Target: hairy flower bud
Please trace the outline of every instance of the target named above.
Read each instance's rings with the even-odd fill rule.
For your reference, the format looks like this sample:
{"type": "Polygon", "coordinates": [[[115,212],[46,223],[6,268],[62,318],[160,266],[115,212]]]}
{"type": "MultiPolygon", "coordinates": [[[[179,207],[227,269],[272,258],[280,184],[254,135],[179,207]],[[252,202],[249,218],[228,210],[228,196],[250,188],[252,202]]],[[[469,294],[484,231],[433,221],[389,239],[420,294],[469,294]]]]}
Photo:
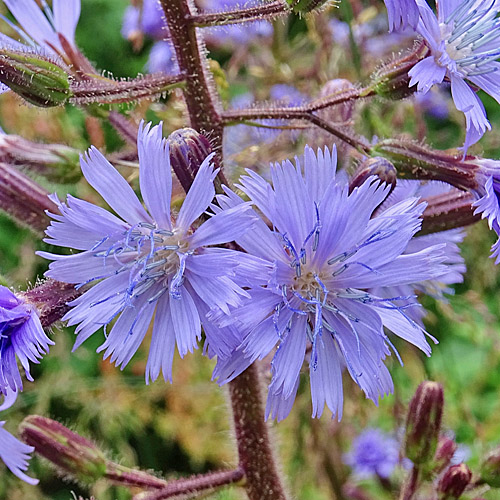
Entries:
{"type": "Polygon", "coordinates": [[[442,472],[450,463],[457,449],[457,444],[451,439],[445,436],[441,436],[438,443],[436,452],[434,460],[433,472],[438,473],[442,472]]]}
{"type": "Polygon", "coordinates": [[[327,4],[329,0],[286,0],[289,5],[293,11],[298,14],[308,13],[327,4]]]}
{"type": "Polygon", "coordinates": [[[191,185],[201,164],[211,152],[211,145],[207,138],[193,129],[189,128],[184,128],[176,131],[171,134],[168,139],[171,166],[184,189],[187,191],[191,185]]]}
{"type": "Polygon", "coordinates": [[[27,226],[36,231],[43,232],[49,223],[49,219],[44,211],[49,210],[55,210],[55,206],[48,197],[48,193],[40,186],[13,166],[0,162],[0,210],[4,211],[20,223],[27,226]]]}
{"type": "Polygon", "coordinates": [[[397,172],[394,166],[387,159],[380,157],[376,157],[372,158],[369,158],[360,163],[355,173],[350,182],[349,187],[350,193],[356,187],[358,187],[364,183],[369,177],[374,176],[378,177],[382,181],[392,186],[391,191],[387,194],[389,195],[396,186],[397,178],[397,172]]]}
{"type": "Polygon", "coordinates": [[[20,427],[21,436],[26,443],[35,448],[36,452],[51,462],[63,472],[85,483],[93,483],[106,475],[106,459],[104,455],[93,443],[70,430],[54,420],[35,415],[25,418],[20,427]]]}
{"type": "Polygon", "coordinates": [[[60,183],[73,183],[78,181],[81,177],[81,171],[79,165],[79,151],[67,146],[59,144],[43,144],[30,141],[20,136],[0,133],[0,160],[10,164],[25,166],[52,181],[60,183]]]}
{"type": "Polygon", "coordinates": [[[467,465],[462,463],[457,465],[451,466],[442,476],[438,484],[438,488],[439,500],[454,500],[459,499],[467,486],[471,482],[472,474],[467,465]]]}
{"type": "Polygon", "coordinates": [[[70,79],[65,69],[55,61],[35,53],[16,51],[3,48],[0,52],[0,81],[31,104],[41,107],[51,107],[65,104],[72,95],[70,88],[70,79]]]}
{"type": "Polygon", "coordinates": [[[413,94],[416,90],[415,86],[410,87],[410,79],[409,72],[426,54],[429,50],[421,43],[409,54],[404,57],[394,60],[383,66],[374,74],[370,87],[374,93],[390,100],[398,100],[403,99],[413,94]]]}
{"type": "Polygon", "coordinates": [[[406,422],[405,449],[405,456],[409,458],[414,464],[425,464],[431,461],[435,454],[441,422],[444,401],[443,388],[439,383],[428,381],[424,381],[419,386],[410,403],[406,422]]]}

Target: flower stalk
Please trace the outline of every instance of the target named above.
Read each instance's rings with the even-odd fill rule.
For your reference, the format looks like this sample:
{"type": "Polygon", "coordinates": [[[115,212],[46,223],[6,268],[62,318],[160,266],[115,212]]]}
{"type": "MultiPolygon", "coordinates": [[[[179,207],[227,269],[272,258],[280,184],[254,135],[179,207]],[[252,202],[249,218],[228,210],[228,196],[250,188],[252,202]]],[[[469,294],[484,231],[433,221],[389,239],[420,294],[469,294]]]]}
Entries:
{"type": "Polygon", "coordinates": [[[286,500],[287,497],[276,467],[270,442],[267,425],[264,420],[264,416],[258,368],[254,363],[228,385],[233,414],[235,432],[238,445],[239,465],[244,472],[246,480],[245,487],[249,500],[286,500]]]}

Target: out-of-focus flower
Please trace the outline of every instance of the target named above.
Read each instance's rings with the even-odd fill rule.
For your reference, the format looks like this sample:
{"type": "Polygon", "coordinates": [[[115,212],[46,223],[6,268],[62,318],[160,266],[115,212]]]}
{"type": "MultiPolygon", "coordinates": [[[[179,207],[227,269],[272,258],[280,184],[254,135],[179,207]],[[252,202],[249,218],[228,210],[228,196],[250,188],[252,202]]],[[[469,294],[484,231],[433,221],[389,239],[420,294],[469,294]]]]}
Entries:
{"type": "Polygon", "coordinates": [[[214,215],[193,231],[193,225],[209,206],[215,194],[213,182],[216,175],[211,163],[211,155],[202,163],[176,219],[172,220],[170,208],[172,184],[168,142],[162,136],[161,124],[154,127],[141,125],[138,135],[139,175],[142,196],[148,211],[143,206],[129,185],[97,149],[91,148],[80,164],[85,177],[115,212],[117,216],[99,207],[68,195],[66,204],[53,197],[60,210],[46,233],[48,243],[83,251],[72,255],[62,255],[40,252],[42,256],[52,260],[47,276],[81,287],[99,282],[70,304],[72,308],[63,318],[70,325],[77,325],[77,347],[101,327],[117,319],[99,351],[105,350],[105,357],[123,368],[137,351],[149,327],[153,323],[151,348],[145,378],[155,380],[162,370],[165,380],[172,380],[172,361],[176,344],[181,357],[192,351],[201,337],[201,324],[205,330],[209,355],[228,355],[239,339],[210,326],[205,316],[213,308],[228,314],[230,305],[236,307],[247,294],[233,280],[237,267],[245,263],[245,255],[235,251],[210,247],[232,241],[250,229],[254,220],[248,203],[214,215]]]}
{"type": "MultiPolygon", "coordinates": [[[[408,317],[406,310],[414,305],[408,296],[379,297],[369,292],[371,288],[400,286],[437,278],[447,270],[440,263],[444,258],[441,246],[429,246],[417,252],[404,254],[412,237],[421,228],[420,216],[426,206],[413,197],[394,205],[381,215],[372,217],[374,211],[387,196],[390,187],[371,177],[349,194],[349,186],[335,178],[336,152],[306,149],[303,162],[277,164],[271,168],[272,185],[250,170],[241,180],[241,188],[269,222],[269,227],[263,220],[235,241],[245,250],[270,266],[271,272],[260,288],[250,289],[252,300],[232,312],[231,317],[246,334],[245,339],[229,360],[219,363],[215,372],[222,382],[232,379],[257,359],[263,359],[278,344],[272,363],[272,375],[266,411],[268,417],[285,418],[293,405],[304,358],[308,357],[314,416],[321,416],[325,404],[340,419],[342,412],[342,372],[344,367],[373,402],[393,390],[391,377],[382,360],[390,354],[390,341],[383,330],[387,325],[394,333],[417,346],[429,355],[430,348],[425,338],[425,331],[408,317]],[[308,344],[311,349],[310,356],[306,355],[308,344]]],[[[229,192],[226,198],[220,197],[220,202],[229,208],[243,202],[229,192]]]]}
{"type": "MultiPolygon", "coordinates": [[[[11,472],[19,478],[28,483],[34,485],[38,484],[38,480],[27,476],[24,472],[28,467],[28,462],[30,458],[30,453],[34,452],[34,448],[23,443],[16,438],[3,428],[5,421],[0,421],[0,458],[11,472]]],[[[9,390],[5,394],[4,402],[0,406],[0,412],[12,406],[17,398],[17,392],[9,390]]]]}
{"type": "Polygon", "coordinates": [[[75,48],[75,32],[81,9],[80,0],[53,0],[52,11],[46,6],[41,9],[35,0],[4,0],[4,2],[18,22],[20,27],[14,25],[4,18],[21,37],[22,42],[18,42],[0,32],[0,42],[6,46],[23,50],[27,46],[37,50],[41,49],[50,54],[62,55],[66,52],[61,41],[61,35],[66,42],[75,48]]]}
{"type": "MultiPolygon", "coordinates": [[[[205,33],[207,42],[214,45],[226,45],[231,44],[237,46],[242,46],[247,45],[261,38],[269,38],[273,33],[273,28],[271,22],[264,20],[260,20],[247,23],[232,25],[218,26],[211,28],[206,28],[202,31],[205,33]]],[[[243,5],[247,8],[264,4],[261,0],[254,0],[247,2],[242,2],[239,0],[200,0],[200,4],[207,12],[216,11],[233,10],[243,5]]]]}
{"type": "Polygon", "coordinates": [[[128,6],[124,14],[123,23],[121,33],[124,38],[133,38],[137,32],[141,32],[156,40],[161,40],[169,37],[168,28],[166,25],[165,18],[161,5],[157,0],[143,0],[142,7],[128,6]]]}
{"type": "Polygon", "coordinates": [[[414,94],[415,104],[425,113],[435,119],[440,120],[444,120],[449,117],[448,97],[438,88],[434,88],[426,93],[422,93],[418,92],[414,94]]]}
{"type": "Polygon", "coordinates": [[[377,475],[383,478],[388,478],[392,473],[399,462],[399,444],[395,438],[386,435],[377,429],[366,429],[353,441],[351,451],[344,456],[344,462],[353,468],[355,474],[361,478],[373,475],[377,475]]]}
{"type": "Polygon", "coordinates": [[[497,60],[500,54],[499,44],[500,40],[500,24],[497,17],[500,10],[496,0],[451,0],[437,3],[437,17],[432,11],[425,0],[416,0],[421,15],[416,30],[424,39],[432,53],[412,68],[409,73],[412,78],[410,84],[417,85],[418,91],[425,93],[434,85],[441,83],[446,77],[451,83],[451,93],[456,107],[466,115],[466,136],[463,148],[464,152],[484,135],[485,131],[491,129],[483,104],[467,81],[483,90],[500,102],[500,77],[498,73],[500,66],[497,60]]]}
{"type": "Polygon", "coordinates": [[[42,356],[48,352],[49,346],[54,344],[46,335],[41,325],[37,310],[35,306],[26,302],[22,296],[14,294],[6,287],[0,285],[0,394],[7,394],[7,391],[21,391],[23,387],[22,381],[16,358],[20,361],[28,380],[33,381],[31,376],[29,362],[38,363],[42,356]]]}
{"type": "Polygon", "coordinates": [[[419,11],[415,0],[385,0],[388,13],[389,25],[391,31],[404,29],[409,26],[416,27],[419,20],[419,11]]]}

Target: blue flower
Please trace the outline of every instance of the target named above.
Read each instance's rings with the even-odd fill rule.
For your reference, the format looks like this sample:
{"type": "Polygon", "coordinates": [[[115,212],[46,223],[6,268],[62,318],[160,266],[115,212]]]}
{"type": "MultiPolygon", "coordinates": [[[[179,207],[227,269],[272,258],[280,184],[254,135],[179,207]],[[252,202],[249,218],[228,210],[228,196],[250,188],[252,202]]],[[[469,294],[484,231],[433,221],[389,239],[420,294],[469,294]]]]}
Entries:
{"type": "MultiPolygon", "coordinates": [[[[384,326],[430,355],[425,331],[406,314],[406,309],[413,306],[412,297],[402,296],[380,297],[370,293],[370,289],[414,284],[441,276],[447,269],[439,263],[444,259],[441,245],[423,248],[417,252],[405,254],[408,244],[421,225],[420,216],[426,206],[413,197],[395,204],[379,216],[372,217],[375,210],[388,195],[390,187],[371,177],[349,195],[349,186],[335,178],[336,152],[306,149],[303,161],[294,165],[287,160],[271,169],[272,185],[250,170],[241,180],[241,188],[269,222],[260,221],[235,242],[260,261],[259,270],[266,264],[270,271],[257,287],[250,288],[252,300],[232,312],[230,318],[214,317],[222,325],[236,321],[246,337],[230,359],[219,362],[214,374],[223,383],[235,377],[254,361],[265,357],[278,345],[272,361],[272,375],[266,411],[268,417],[285,418],[293,404],[304,358],[308,357],[314,416],[321,416],[325,404],[340,419],[342,411],[342,372],[345,367],[369,398],[376,402],[380,396],[391,392],[393,388],[391,377],[382,360],[390,354],[390,340],[384,332],[384,326]]],[[[241,200],[229,190],[225,197],[219,197],[219,202],[228,208],[238,206],[241,200]]]]}
{"type": "Polygon", "coordinates": [[[484,135],[485,131],[491,129],[483,104],[467,82],[483,90],[500,102],[500,79],[498,58],[500,54],[500,22],[498,18],[499,8],[496,0],[449,0],[438,2],[437,17],[424,0],[417,0],[420,13],[420,20],[416,29],[426,42],[430,50],[430,55],[418,63],[408,72],[411,77],[410,85],[417,85],[418,91],[425,93],[435,84],[440,84],[446,77],[451,83],[451,93],[456,107],[466,115],[466,136],[463,148],[464,152],[484,135]]]}
{"type": "Polygon", "coordinates": [[[353,441],[351,451],[344,456],[344,462],[353,468],[355,474],[362,479],[373,475],[388,479],[399,462],[399,445],[396,439],[386,435],[377,429],[366,429],[353,441]]]}
{"type": "Polygon", "coordinates": [[[4,286],[0,286],[0,394],[6,394],[6,390],[21,391],[23,387],[22,381],[16,358],[20,361],[28,380],[33,381],[30,372],[29,362],[37,363],[48,350],[53,343],[46,335],[41,325],[37,310],[34,306],[30,304],[4,286]]]}
{"type": "MultiPolygon", "coordinates": [[[[24,472],[28,467],[29,454],[33,452],[34,448],[23,443],[13,436],[3,428],[5,421],[0,421],[0,458],[11,472],[19,478],[30,484],[36,485],[39,481],[28,476],[24,472]]],[[[8,390],[5,394],[4,402],[0,406],[0,412],[13,405],[17,397],[17,392],[8,390]]]]}
{"type": "Polygon", "coordinates": [[[142,4],[142,8],[133,6],[128,6],[124,14],[123,23],[121,33],[124,38],[128,38],[134,35],[134,33],[139,31],[156,40],[162,40],[170,36],[168,32],[162,7],[157,0],[143,0],[142,4]]]}
{"type": "Polygon", "coordinates": [[[64,38],[66,42],[75,47],[75,32],[81,9],[80,0],[53,0],[52,11],[45,5],[43,11],[35,0],[4,0],[5,4],[21,26],[21,28],[14,25],[4,18],[22,38],[23,43],[18,42],[5,35],[0,33],[0,42],[7,46],[17,48],[22,50],[26,49],[26,44],[35,49],[41,48],[50,54],[61,55],[65,53],[60,37],[64,38]]]}
{"type": "Polygon", "coordinates": [[[385,0],[386,7],[388,12],[389,25],[390,31],[397,30],[403,30],[409,26],[416,27],[419,19],[419,11],[415,0],[385,0]]]}
{"type": "Polygon", "coordinates": [[[141,125],[138,135],[139,178],[142,195],[147,212],[129,185],[97,149],[91,148],[80,164],[86,179],[100,194],[117,215],[95,205],[68,195],[67,202],[63,203],[53,196],[61,214],[51,214],[54,220],[46,231],[48,243],[82,251],[72,255],[60,255],[41,252],[42,256],[52,260],[47,276],[85,288],[92,283],[97,283],[69,305],[73,307],[63,318],[70,325],[77,325],[75,349],[100,328],[116,320],[99,351],[105,351],[105,357],[123,368],[133,356],[153,322],[151,347],[146,370],[146,380],[155,380],[162,370],[165,380],[172,380],[172,362],[175,344],[181,357],[196,349],[203,325],[207,341],[208,355],[228,355],[239,339],[210,326],[205,316],[213,308],[229,314],[229,306],[237,307],[247,293],[233,282],[238,267],[246,260],[242,253],[212,246],[227,243],[247,232],[253,223],[250,206],[245,204],[212,216],[194,230],[193,225],[211,203],[215,193],[213,182],[217,172],[213,169],[210,156],[202,163],[177,217],[173,218],[170,210],[172,183],[168,142],[162,136],[161,126],[141,125]]]}

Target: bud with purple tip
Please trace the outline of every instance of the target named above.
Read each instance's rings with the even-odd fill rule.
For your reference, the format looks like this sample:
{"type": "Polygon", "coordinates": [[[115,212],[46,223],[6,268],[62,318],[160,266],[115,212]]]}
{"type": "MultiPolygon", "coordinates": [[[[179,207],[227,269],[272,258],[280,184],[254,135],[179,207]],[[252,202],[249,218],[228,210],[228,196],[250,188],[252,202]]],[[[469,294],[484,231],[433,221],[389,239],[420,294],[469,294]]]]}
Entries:
{"type": "Polygon", "coordinates": [[[450,463],[454,455],[457,450],[457,444],[451,439],[445,436],[441,436],[438,443],[436,453],[434,459],[434,463],[433,472],[437,473],[441,473],[450,463]]]}
{"type": "Polygon", "coordinates": [[[349,184],[349,190],[351,193],[353,189],[360,186],[370,177],[374,176],[387,184],[392,186],[390,191],[387,196],[389,196],[396,186],[397,178],[397,171],[391,162],[381,157],[372,157],[374,158],[369,158],[360,163],[356,171],[349,184]]]}
{"type": "Polygon", "coordinates": [[[433,458],[436,451],[441,422],[444,400],[443,389],[440,383],[428,381],[424,381],[419,386],[409,405],[406,426],[406,432],[404,449],[406,457],[410,459],[413,463],[418,465],[429,463],[433,458]]]}
{"type": "Polygon", "coordinates": [[[450,467],[442,476],[438,484],[438,490],[439,500],[455,500],[459,499],[472,479],[472,473],[466,464],[462,463],[450,467]]]}
{"type": "Polygon", "coordinates": [[[106,459],[103,453],[91,442],[68,429],[54,420],[36,415],[26,417],[20,427],[21,436],[26,443],[35,448],[36,452],[51,462],[63,472],[85,483],[92,483],[106,475],[106,459]]]}
{"type": "Polygon", "coordinates": [[[200,167],[203,162],[211,152],[211,146],[209,140],[203,135],[191,128],[184,128],[175,131],[168,137],[168,145],[169,149],[171,166],[184,189],[188,191],[200,167]]]}

